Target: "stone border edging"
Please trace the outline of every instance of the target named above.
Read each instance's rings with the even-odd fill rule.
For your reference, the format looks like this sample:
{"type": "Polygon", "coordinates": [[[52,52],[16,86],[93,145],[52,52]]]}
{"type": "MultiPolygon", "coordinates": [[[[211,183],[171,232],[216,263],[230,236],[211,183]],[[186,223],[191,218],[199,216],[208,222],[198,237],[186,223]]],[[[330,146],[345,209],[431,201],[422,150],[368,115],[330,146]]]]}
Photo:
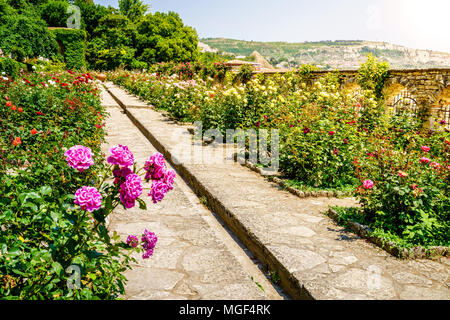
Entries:
{"type": "Polygon", "coordinates": [[[227,226],[252,253],[257,257],[260,262],[271,270],[276,270],[280,278],[280,283],[284,290],[294,299],[301,299],[314,300],[314,298],[303,285],[274,255],[241,221],[239,221],[235,214],[215,197],[209,189],[196,178],[194,174],[182,164],[173,160],[171,152],[157,140],[155,136],[136,119],[133,114],[127,111],[127,107],[107,88],[106,89],[122,108],[129,118],[149,141],[153,144],[156,149],[165,156],[166,160],[176,169],[183,179],[187,182],[197,195],[206,198],[211,208],[223,221],[227,226]]]}
{"type": "MultiPolygon", "coordinates": [[[[403,259],[432,259],[432,257],[450,257],[450,248],[443,246],[434,246],[429,248],[425,248],[418,246],[408,249],[400,246],[391,241],[386,241],[380,238],[371,235],[372,231],[370,227],[361,224],[351,220],[347,220],[346,222],[350,229],[358,235],[379,247],[394,256],[403,259]]],[[[325,214],[339,224],[338,213],[334,209],[330,208],[325,214]]]]}

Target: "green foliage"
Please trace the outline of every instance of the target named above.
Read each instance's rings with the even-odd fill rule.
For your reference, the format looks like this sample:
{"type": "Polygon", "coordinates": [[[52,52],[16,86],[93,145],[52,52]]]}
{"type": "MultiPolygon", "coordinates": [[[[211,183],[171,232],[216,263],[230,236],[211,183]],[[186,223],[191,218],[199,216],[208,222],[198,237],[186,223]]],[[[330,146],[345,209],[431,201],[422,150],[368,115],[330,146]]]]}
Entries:
{"type": "Polygon", "coordinates": [[[144,4],[142,0],[119,0],[119,8],[121,13],[125,16],[129,18],[133,22],[137,21],[143,17],[144,17],[145,13],[148,11],[149,7],[148,5],[144,4]]]}
{"type": "Polygon", "coordinates": [[[239,68],[238,72],[235,76],[235,81],[239,82],[244,84],[251,80],[253,76],[253,73],[255,70],[253,66],[248,64],[244,64],[239,68]]]}
{"type": "Polygon", "coordinates": [[[383,95],[384,82],[389,76],[389,63],[380,61],[375,57],[371,54],[369,54],[366,62],[359,67],[358,74],[358,81],[361,87],[364,89],[373,91],[378,99],[381,99],[383,95]]]}
{"type": "Polygon", "coordinates": [[[195,61],[198,53],[198,39],[196,31],[190,27],[184,25],[178,14],[173,12],[165,13],[157,12],[153,14],[148,14],[141,20],[137,24],[137,31],[138,33],[136,46],[138,59],[149,63],[153,63],[166,61],[183,62],[195,61]]]}
{"type": "Polygon", "coordinates": [[[72,29],[53,29],[51,31],[57,41],[61,44],[65,62],[68,69],[80,69],[85,67],[85,48],[86,34],[84,30],[72,29]]]}
{"type": "Polygon", "coordinates": [[[41,5],[39,9],[40,9],[41,18],[45,21],[49,27],[67,27],[67,21],[70,15],[66,12],[69,5],[68,1],[62,0],[49,0],[49,1],[41,5]]]}
{"type": "Polygon", "coordinates": [[[132,61],[136,67],[135,51],[134,46],[137,34],[134,26],[126,16],[114,14],[107,14],[99,22],[98,26],[94,31],[92,40],[88,43],[86,56],[91,69],[110,70],[120,67],[131,67],[132,61]]]}
{"type": "Polygon", "coordinates": [[[57,53],[57,43],[47,29],[44,21],[39,18],[39,14],[35,11],[33,7],[25,6],[19,11],[14,9],[4,0],[0,0],[0,47],[5,54],[9,55],[16,60],[21,62],[27,57],[31,58],[40,56],[48,58],[54,57],[57,53]]]}
{"type": "Polygon", "coordinates": [[[98,26],[102,18],[108,14],[111,11],[101,5],[91,2],[84,0],[77,0],[73,3],[80,8],[81,14],[81,26],[87,33],[88,39],[92,38],[94,31],[98,26]]]}
{"type": "Polygon", "coordinates": [[[0,73],[6,73],[4,74],[8,76],[14,78],[18,76],[21,69],[25,70],[27,69],[25,64],[20,63],[13,59],[5,57],[0,57],[0,73]]]}

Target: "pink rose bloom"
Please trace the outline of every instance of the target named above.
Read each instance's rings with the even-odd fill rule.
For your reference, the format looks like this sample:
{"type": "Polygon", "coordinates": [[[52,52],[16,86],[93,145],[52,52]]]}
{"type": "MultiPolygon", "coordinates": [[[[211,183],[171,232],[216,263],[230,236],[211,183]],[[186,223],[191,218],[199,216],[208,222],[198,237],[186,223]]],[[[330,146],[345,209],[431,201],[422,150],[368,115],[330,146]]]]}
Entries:
{"type": "Polygon", "coordinates": [[[100,209],[102,202],[102,197],[98,190],[94,187],[83,186],[82,188],[77,190],[75,194],[75,198],[74,203],[80,205],[81,209],[86,210],[90,212],[100,209]]]}
{"type": "Polygon", "coordinates": [[[412,190],[414,190],[419,186],[416,184],[412,184],[411,186],[412,190]]]}
{"type": "Polygon", "coordinates": [[[335,133],[336,132],[332,131],[327,132],[330,134],[328,135],[332,135],[331,136],[335,134],[335,133]]]}
{"type": "Polygon", "coordinates": [[[440,166],[440,164],[436,162],[431,162],[430,165],[432,167],[435,169],[439,168],[440,166]]]}
{"type": "Polygon", "coordinates": [[[175,180],[176,174],[174,170],[167,170],[164,174],[163,178],[163,182],[167,185],[168,189],[169,190],[173,190],[174,178],[175,180]]]}
{"type": "Polygon", "coordinates": [[[425,157],[422,157],[420,160],[421,163],[426,163],[426,164],[430,163],[430,159],[425,157]]]}
{"type": "Polygon", "coordinates": [[[168,191],[168,186],[163,182],[158,180],[154,180],[152,183],[151,192],[147,195],[151,196],[153,203],[157,204],[155,203],[162,201],[168,191]]]}
{"type": "Polygon", "coordinates": [[[127,146],[119,145],[110,149],[111,156],[107,157],[107,162],[114,165],[118,165],[122,167],[126,167],[131,166],[134,164],[134,157],[133,155],[127,146]]]}
{"type": "Polygon", "coordinates": [[[134,248],[138,245],[138,239],[137,237],[133,235],[129,235],[126,242],[128,245],[134,248]]]}
{"type": "Polygon", "coordinates": [[[374,185],[374,182],[371,180],[365,180],[363,183],[363,187],[366,189],[372,189],[374,185]]]}
{"type": "Polygon", "coordinates": [[[144,167],[147,172],[145,176],[146,181],[147,180],[151,179],[155,180],[159,180],[163,177],[166,170],[166,166],[164,156],[160,153],[156,153],[151,156],[149,160],[147,161],[146,162],[144,167]]]}
{"type": "Polygon", "coordinates": [[[146,228],[141,238],[142,244],[143,249],[146,251],[143,255],[143,259],[147,259],[151,256],[152,256],[158,239],[155,233],[151,232],[149,232],[146,228]]]}
{"type": "Polygon", "coordinates": [[[425,152],[429,152],[430,151],[430,147],[426,146],[422,146],[421,149],[421,150],[425,152]]]}
{"type": "Polygon", "coordinates": [[[128,175],[133,174],[133,171],[127,167],[124,167],[124,168],[113,170],[113,176],[117,179],[115,179],[114,183],[118,184],[121,180],[124,181],[128,175]]]}
{"type": "Polygon", "coordinates": [[[93,154],[90,148],[79,145],[75,145],[66,151],[64,154],[66,156],[66,160],[69,166],[81,172],[89,168],[94,162],[92,158],[93,154]]]}
{"type": "Polygon", "coordinates": [[[127,209],[135,207],[135,200],[141,195],[143,191],[143,187],[141,178],[137,175],[135,173],[127,175],[125,182],[121,184],[120,189],[120,199],[124,205],[127,209]]]}

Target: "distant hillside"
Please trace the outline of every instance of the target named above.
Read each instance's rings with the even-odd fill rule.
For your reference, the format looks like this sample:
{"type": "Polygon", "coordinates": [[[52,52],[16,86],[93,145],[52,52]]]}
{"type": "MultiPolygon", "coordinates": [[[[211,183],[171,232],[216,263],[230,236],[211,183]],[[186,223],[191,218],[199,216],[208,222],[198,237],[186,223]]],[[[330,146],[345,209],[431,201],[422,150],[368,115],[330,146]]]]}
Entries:
{"type": "Polygon", "coordinates": [[[220,52],[231,53],[237,56],[248,56],[255,51],[259,52],[263,56],[273,65],[279,68],[288,67],[297,67],[302,64],[314,64],[326,69],[357,69],[361,62],[364,62],[368,53],[371,53],[381,59],[389,62],[392,68],[419,68],[450,67],[450,54],[448,53],[425,50],[412,49],[397,45],[381,42],[357,41],[329,41],[294,43],[280,42],[258,42],[238,40],[222,38],[205,38],[200,40],[202,46],[207,45],[212,50],[216,49],[220,52]]]}

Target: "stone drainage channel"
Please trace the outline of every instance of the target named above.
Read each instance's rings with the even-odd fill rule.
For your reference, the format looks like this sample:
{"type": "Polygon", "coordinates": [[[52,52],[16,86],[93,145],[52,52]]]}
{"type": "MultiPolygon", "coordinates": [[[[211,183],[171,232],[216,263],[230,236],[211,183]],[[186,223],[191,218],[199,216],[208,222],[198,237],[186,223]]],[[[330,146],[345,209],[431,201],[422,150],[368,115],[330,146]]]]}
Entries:
{"type": "MultiPolygon", "coordinates": [[[[273,283],[262,265],[221,221],[216,214],[208,209],[177,172],[175,189],[168,194],[161,204],[156,205],[146,199],[148,211],[134,209],[128,210],[118,209],[112,214],[108,222],[110,232],[117,231],[124,240],[128,234],[139,234],[145,227],[158,234],[159,240],[154,256],[145,261],[136,255],[137,262],[125,275],[129,281],[126,286],[126,299],[224,299],[260,300],[267,299],[273,300],[290,299],[280,287],[273,283]]],[[[138,164],[142,166],[146,159],[157,150],[126,116],[125,112],[104,89],[101,94],[102,103],[110,115],[106,123],[107,141],[102,147],[103,152],[107,154],[110,147],[119,144],[125,144],[130,147],[138,164]]]]}
{"type": "MultiPolygon", "coordinates": [[[[140,290],[131,293],[131,298],[162,298],[184,293],[183,298],[204,299],[268,299],[281,298],[280,294],[270,297],[266,292],[275,289],[265,277],[251,275],[253,287],[248,285],[249,275],[243,252],[251,252],[277,279],[282,287],[293,299],[450,299],[450,261],[412,260],[401,260],[396,258],[340,227],[322,213],[331,205],[349,206],[355,203],[354,199],[319,198],[301,199],[264,180],[260,175],[235,163],[232,154],[224,154],[223,145],[200,146],[202,153],[202,161],[198,162],[181,159],[185,153],[184,147],[193,148],[192,138],[186,126],[178,125],[144,102],[108,81],[105,86],[109,94],[102,93],[106,105],[111,104],[112,117],[107,122],[108,132],[129,131],[130,138],[124,143],[124,137],[118,133],[109,140],[110,144],[131,144],[133,152],[143,150],[141,137],[145,137],[145,143],[162,153],[183,179],[182,183],[194,202],[200,197],[219,218],[207,210],[208,214],[202,214],[198,206],[188,206],[192,217],[164,217],[166,221],[152,222],[162,238],[181,239],[178,245],[167,243],[167,249],[172,248],[184,252],[180,243],[187,239],[189,256],[175,256],[171,270],[176,273],[168,279],[173,282],[161,297],[147,296],[140,290]],[[219,225],[218,221],[224,222],[214,235],[205,232],[211,228],[204,226],[205,221],[219,225]],[[229,234],[225,245],[214,244],[210,240],[217,239],[217,234],[229,234]],[[235,235],[245,245],[237,247],[231,235],[235,235]],[[262,286],[267,291],[252,292],[256,283],[262,286]],[[193,225],[188,233],[182,233],[186,223],[193,225]],[[195,222],[195,215],[202,215],[203,224],[195,222]],[[232,242],[236,247],[232,255],[228,247],[232,242]],[[227,226],[232,232],[224,231],[223,225],[227,226]],[[230,162],[222,161],[231,158],[230,162]]],[[[134,218],[123,218],[122,223],[113,217],[111,225],[123,229],[121,234],[125,234],[134,218]]],[[[181,201],[184,195],[178,193],[172,197],[174,202],[181,201]]],[[[160,260],[155,259],[152,267],[157,269],[160,260]]],[[[135,277],[143,277],[137,266],[135,277]]],[[[170,206],[170,194],[164,205],[170,206]]],[[[149,155],[142,155],[143,162],[149,155]]],[[[161,257],[165,248],[160,248],[161,257]]]]}

